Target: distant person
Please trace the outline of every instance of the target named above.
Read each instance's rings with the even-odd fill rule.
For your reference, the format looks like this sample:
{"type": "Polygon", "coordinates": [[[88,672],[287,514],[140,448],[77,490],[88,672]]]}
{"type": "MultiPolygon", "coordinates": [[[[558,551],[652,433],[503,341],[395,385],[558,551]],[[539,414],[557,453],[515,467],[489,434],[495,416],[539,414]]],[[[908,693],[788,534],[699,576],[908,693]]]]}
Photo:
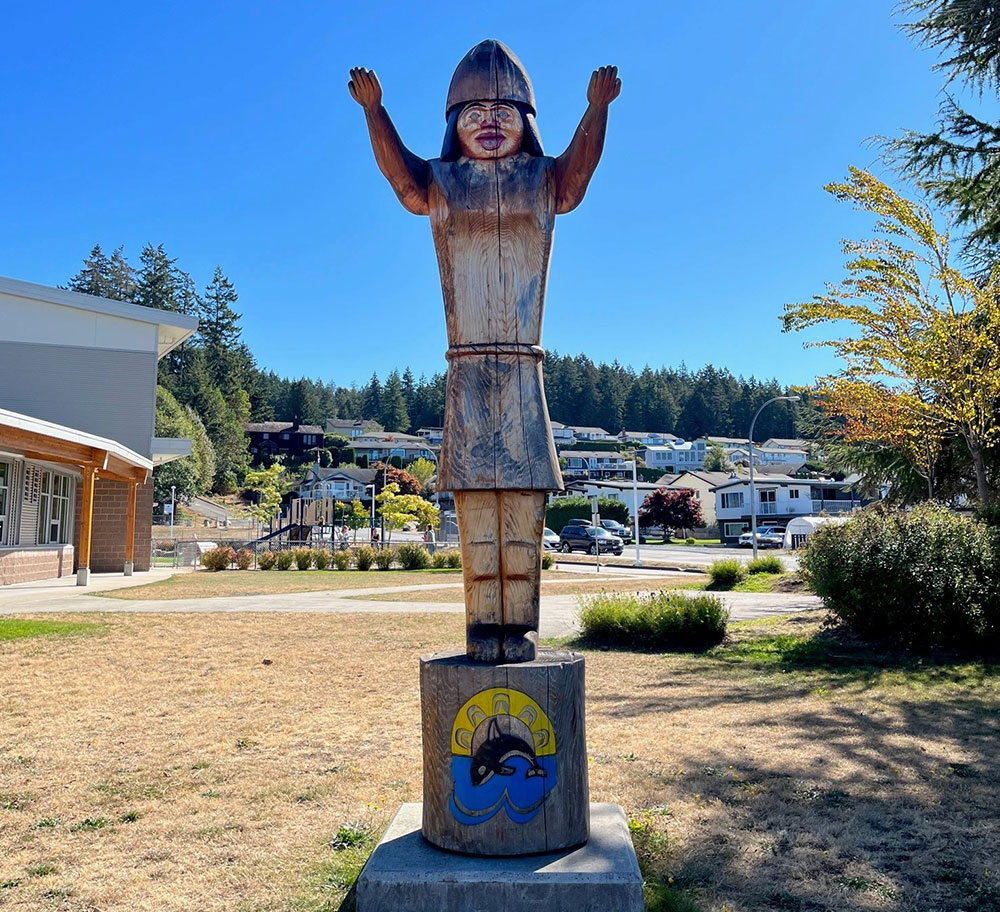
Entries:
{"type": "Polygon", "coordinates": [[[345,524],[341,529],[339,534],[340,548],[342,550],[347,550],[349,546],[349,536],[347,528],[345,524]]]}
{"type": "Polygon", "coordinates": [[[428,553],[434,554],[436,547],[436,540],[434,530],[429,524],[424,533],[423,540],[427,547],[428,553]]]}
{"type": "Polygon", "coordinates": [[[371,535],[371,543],[373,547],[378,548],[380,545],[379,533],[377,528],[373,528],[371,535]]]}

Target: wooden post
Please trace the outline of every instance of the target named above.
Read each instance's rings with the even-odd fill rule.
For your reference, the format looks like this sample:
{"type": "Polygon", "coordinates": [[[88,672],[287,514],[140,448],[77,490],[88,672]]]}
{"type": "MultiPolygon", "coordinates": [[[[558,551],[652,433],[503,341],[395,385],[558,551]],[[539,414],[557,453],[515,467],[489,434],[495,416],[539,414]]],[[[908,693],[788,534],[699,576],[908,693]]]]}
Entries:
{"type": "Polygon", "coordinates": [[[507,856],[556,851],[585,843],[589,834],[588,768],[584,724],[584,657],[576,653],[541,648],[533,661],[499,665],[474,662],[458,651],[428,656],[421,659],[421,695],[423,727],[423,835],[440,848],[480,855],[507,856]]]}
{"type": "Polygon", "coordinates": [[[90,561],[93,514],[93,501],[96,470],[92,465],[83,466],[81,515],[80,520],[80,541],[78,559],[77,585],[86,586],[89,582],[90,571],[89,566],[90,561]]]}
{"type": "Polygon", "coordinates": [[[128,482],[128,493],[126,527],[125,556],[124,576],[132,576],[134,568],[134,544],[137,494],[138,483],[128,482]]]}

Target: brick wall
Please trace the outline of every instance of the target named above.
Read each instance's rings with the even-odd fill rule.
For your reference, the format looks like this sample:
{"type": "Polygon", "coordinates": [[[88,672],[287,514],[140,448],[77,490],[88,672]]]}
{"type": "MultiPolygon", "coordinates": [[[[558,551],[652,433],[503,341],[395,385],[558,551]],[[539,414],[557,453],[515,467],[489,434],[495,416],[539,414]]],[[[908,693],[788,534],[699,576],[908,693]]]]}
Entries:
{"type": "Polygon", "coordinates": [[[0,585],[47,579],[71,575],[74,569],[74,548],[70,544],[28,548],[0,548],[0,585]]]}
{"type": "MultiPolygon", "coordinates": [[[[112,572],[122,572],[125,560],[125,533],[127,514],[127,483],[98,478],[95,483],[90,568],[93,573],[112,572]]],[[[152,481],[138,487],[137,496],[134,549],[134,569],[139,572],[150,569],[151,555],[152,481]]],[[[79,545],[79,520],[82,504],[82,485],[77,485],[76,515],[77,519],[74,540],[75,545],[79,545]]]]}

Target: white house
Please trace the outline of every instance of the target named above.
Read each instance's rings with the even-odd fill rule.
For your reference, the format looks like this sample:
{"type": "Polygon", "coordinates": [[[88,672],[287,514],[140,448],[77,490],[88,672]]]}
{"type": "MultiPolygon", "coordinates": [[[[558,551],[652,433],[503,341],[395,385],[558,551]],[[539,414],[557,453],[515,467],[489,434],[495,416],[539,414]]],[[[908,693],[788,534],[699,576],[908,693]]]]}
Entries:
{"type": "Polygon", "coordinates": [[[366,491],[366,486],[373,485],[376,470],[370,468],[366,469],[353,466],[326,468],[312,466],[295,491],[302,500],[324,500],[351,501],[358,499],[366,503],[371,501],[370,491],[366,491]]]}
{"type": "Polygon", "coordinates": [[[573,434],[577,440],[592,441],[605,441],[613,439],[617,441],[617,438],[613,438],[607,431],[602,428],[596,427],[572,427],[573,434]]]}
{"type": "Polygon", "coordinates": [[[618,435],[618,439],[624,444],[632,444],[644,446],[663,446],[679,440],[675,435],[667,433],[622,430],[618,435]]]}
{"type": "Polygon", "coordinates": [[[707,450],[706,441],[702,439],[688,441],[678,438],[666,444],[659,446],[648,446],[640,453],[648,468],[667,473],[674,473],[692,470],[697,470],[702,468],[707,450]]]}
{"type": "MultiPolygon", "coordinates": [[[[785,474],[790,474],[801,468],[807,461],[808,455],[805,449],[798,449],[755,445],[753,449],[755,469],[765,472],[775,472],[785,474]]],[[[727,457],[735,464],[749,466],[749,447],[745,444],[739,447],[726,448],[727,457]]]]}
{"type": "Polygon", "coordinates": [[[418,436],[391,432],[371,432],[359,436],[352,441],[352,447],[358,457],[366,456],[370,462],[390,460],[394,456],[398,456],[404,466],[420,457],[436,462],[437,458],[436,450],[430,446],[424,438],[418,436]]]}
{"type": "Polygon", "coordinates": [[[567,495],[608,498],[624,502],[629,510],[630,516],[634,518],[638,509],[648,494],[665,486],[664,485],[646,482],[638,482],[635,492],[631,481],[618,481],[589,479],[573,481],[567,484],[567,495]]]}
{"type": "Polygon", "coordinates": [[[443,427],[422,427],[416,430],[416,435],[424,440],[432,446],[437,447],[441,445],[443,437],[443,427]]]}
{"type": "Polygon", "coordinates": [[[622,453],[602,451],[566,450],[561,454],[561,458],[565,459],[566,463],[563,473],[566,477],[589,477],[593,478],[620,477],[631,473],[630,463],[622,453]]]}
{"type": "Polygon", "coordinates": [[[736,477],[732,472],[712,471],[707,471],[700,469],[684,471],[676,475],[668,474],[659,479],[656,484],[658,487],[665,486],[676,488],[684,488],[693,490],[701,506],[703,519],[706,528],[710,529],[717,524],[715,487],[724,483],[736,477]]]}
{"type": "Polygon", "coordinates": [[[352,419],[326,418],[325,429],[327,433],[340,435],[352,439],[366,433],[382,431],[382,427],[377,422],[365,419],[352,419]]]}
{"type": "Polygon", "coordinates": [[[552,421],[551,425],[554,440],[557,446],[564,445],[570,445],[576,440],[572,428],[559,422],[552,421]]]}

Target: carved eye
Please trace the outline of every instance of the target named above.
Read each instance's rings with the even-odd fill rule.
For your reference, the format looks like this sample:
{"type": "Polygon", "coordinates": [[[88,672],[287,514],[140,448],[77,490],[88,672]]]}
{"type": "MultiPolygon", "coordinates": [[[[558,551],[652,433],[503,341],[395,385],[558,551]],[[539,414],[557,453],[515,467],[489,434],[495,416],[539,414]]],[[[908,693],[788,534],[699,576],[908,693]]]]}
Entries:
{"type": "Polygon", "coordinates": [[[499,120],[503,122],[508,122],[511,118],[511,112],[507,109],[501,108],[497,110],[496,115],[499,120]]]}
{"type": "Polygon", "coordinates": [[[482,118],[482,114],[479,110],[474,110],[467,113],[468,119],[476,123],[480,122],[482,118]]]}

